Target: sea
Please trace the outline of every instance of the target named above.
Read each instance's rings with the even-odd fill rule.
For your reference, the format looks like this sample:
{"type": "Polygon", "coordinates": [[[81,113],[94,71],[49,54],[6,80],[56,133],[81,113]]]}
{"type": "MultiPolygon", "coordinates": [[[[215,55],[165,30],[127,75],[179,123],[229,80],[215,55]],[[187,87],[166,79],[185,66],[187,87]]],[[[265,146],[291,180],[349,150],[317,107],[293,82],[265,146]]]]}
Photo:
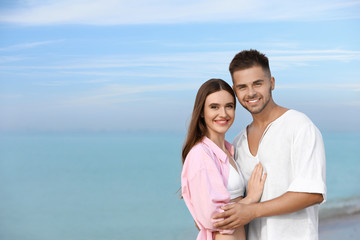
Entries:
{"type": "MultiPolygon", "coordinates": [[[[5,132],[0,134],[0,240],[7,240],[137,240],[150,239],[167,240],[195,240],[197,232],[192,219],[180,195],[181,149],[185,136],[185,132],[128,131],[126,132],[41,132],[13,133],[5,132]]],[[[328,197],[327,202],[321,205],[320,220],[360,212],[360,132],[323,132],[327,161],[327,179],[328,197]]],[[[230,142],[235,135],[226,137],[230,142]]]]}

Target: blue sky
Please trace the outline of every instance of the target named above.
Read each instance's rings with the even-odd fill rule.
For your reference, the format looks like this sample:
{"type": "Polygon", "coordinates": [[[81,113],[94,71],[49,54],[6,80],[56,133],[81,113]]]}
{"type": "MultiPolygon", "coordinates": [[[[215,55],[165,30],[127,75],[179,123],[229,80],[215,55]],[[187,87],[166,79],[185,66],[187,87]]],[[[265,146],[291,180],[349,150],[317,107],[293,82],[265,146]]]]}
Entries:
{"type": "MultiPolygon", "coordinates": [[[[276,80],[276,88],[272,96],[278,104],[305,112],[318,126],[321,130],[342,131],[360,130],[360,1],[302,1],[298,3],[291,1],[176,1],[154,0],[146,1],[84,0],[42,1],[21,0],[17,1],[0,1],[0,131],[97,131],[144,130],[185,131],[197,89],[202,83],[211,78],[222,78],[230,83],[231,79],[227,69],[232,57],[241,50],[255,48],[269,56],[272,73],[276,80]]],[[[239,107],[233,130],[238,131],[251,121],[250,115],[239,107]]]]}

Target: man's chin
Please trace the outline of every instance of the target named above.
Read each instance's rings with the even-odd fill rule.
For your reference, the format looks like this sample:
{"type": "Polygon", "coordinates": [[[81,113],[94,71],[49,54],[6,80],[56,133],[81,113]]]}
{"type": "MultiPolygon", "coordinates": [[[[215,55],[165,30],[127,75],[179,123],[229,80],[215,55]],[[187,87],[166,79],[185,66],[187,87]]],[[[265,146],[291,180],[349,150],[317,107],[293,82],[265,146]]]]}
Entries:
{"type": "Polygon", "coordinates": [[[254,114],[258,114],[262,112],[263,108],[259,108],[261,109],[257,108],[251,109],[252,108],[245,107],[245,108],[249,113],[254,114]]]}

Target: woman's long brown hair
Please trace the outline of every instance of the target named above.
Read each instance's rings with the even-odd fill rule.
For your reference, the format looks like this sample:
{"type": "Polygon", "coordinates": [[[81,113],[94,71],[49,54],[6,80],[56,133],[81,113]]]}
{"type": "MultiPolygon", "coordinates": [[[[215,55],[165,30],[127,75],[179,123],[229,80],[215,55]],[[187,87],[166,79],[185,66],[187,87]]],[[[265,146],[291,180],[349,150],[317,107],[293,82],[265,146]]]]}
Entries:
{"type": "Polygon", "coordinates": [[[202,118],[205,103],[207,96],[217,91],[224,90],[228,92],[233,96],[234,100],[234,109],[236,105],[236,100],[234,92],[230,85],[221,79],[210,79],[203,84],[199,89],[197,93],[194,105],[191,121],[189,126],[187,135],[186,140],[183,146],[182,153],[182,163],[184,164],[187,155],[190,151],[192,147],[196,145],[207,133],[207,129],[205,121],[203,117],[202,118]]]}

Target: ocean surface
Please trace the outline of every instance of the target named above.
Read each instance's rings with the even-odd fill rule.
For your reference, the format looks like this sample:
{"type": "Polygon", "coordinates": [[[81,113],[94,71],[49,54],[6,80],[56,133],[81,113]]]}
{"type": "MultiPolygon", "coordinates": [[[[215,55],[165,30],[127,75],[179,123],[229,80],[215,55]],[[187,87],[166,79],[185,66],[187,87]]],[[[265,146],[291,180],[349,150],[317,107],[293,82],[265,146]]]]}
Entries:
{"type": "MultiPolygon", "coordinates": [[[[0,240],[101,240],[154,239],[165,240],[195,239],[196,232],[193,221],[184,203],[179,197],[181,162],[180,153],[185,133],[118,132],[114,133],[0,133],[0,240]]],[[[328,201],[321,206],[321,219],[360,212],[360,133],[323,132],[327,158],[327,175],[328,201]]],[[[234,135],[226,138],[231,141],[234,135]]]]}

